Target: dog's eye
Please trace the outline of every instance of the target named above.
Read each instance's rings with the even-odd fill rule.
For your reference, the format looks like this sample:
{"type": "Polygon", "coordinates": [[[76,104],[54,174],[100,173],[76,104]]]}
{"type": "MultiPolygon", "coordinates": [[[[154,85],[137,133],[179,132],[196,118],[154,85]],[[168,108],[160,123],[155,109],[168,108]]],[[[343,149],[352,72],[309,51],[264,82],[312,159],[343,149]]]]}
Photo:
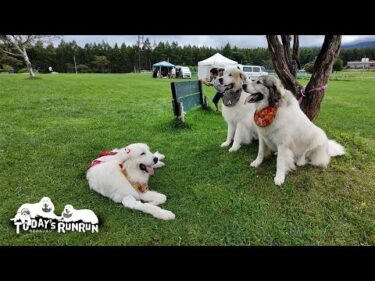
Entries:
{"type": "Polygon", "coordinates": [[[232,74],[227,75],[230,76],[232,76],[232,74]]]}
{"type": "Polygon", "coordinates": [[[139,155],[142,156],[146,154],[145,152],[144,152],[139,155]]]}
{"type": "Polygon", "coordinates": [[[258,84],[261,84],[261,82],[259,81],[255,82],[258,84]]]}

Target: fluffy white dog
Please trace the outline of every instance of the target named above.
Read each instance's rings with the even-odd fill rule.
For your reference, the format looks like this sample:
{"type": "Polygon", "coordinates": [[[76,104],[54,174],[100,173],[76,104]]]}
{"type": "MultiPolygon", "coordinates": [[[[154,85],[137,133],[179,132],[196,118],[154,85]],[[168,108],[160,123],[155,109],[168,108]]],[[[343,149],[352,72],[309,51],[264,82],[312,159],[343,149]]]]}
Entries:
{"type": "Polygon", "coordinates": [[[222,109],[222,115],[227,123],[228,124],[227,137],[225,142],[221,144],[221,147],[228,147],[233,141],[233,145],[229,150],[229,152],[236,151],[240,148],[241,144],[250,144],[253,139],[258,139],[257,131],[254,123],[252,119],[252,116],[255,110],[255,105],[244,102],[248,94],[243,91],[243,85],[247,80],[247,75],[238,69],[230,68],[224,73],[223,77],[219,78],[219,82],[224,86],[223,102],[222,109]]]}
{"type": "Polygon", "coordinates": [[[256,108],[254,116],[254,122],[256,123],[259,137],[259,145],[258,156],[251,164],[252,167],[257,167],[262,163],[264,158],[270,155],[272,151],[277,151],[277,169],[274,181],[276,185],[280,185],[284,182],[287,172],[295,169],[295,162],[298,166],[302,166],[308,163],[312,165],[325,167],[329,164],[331,156],[344,155],[345,151],[341,145],[330,139],[329,141],[324,131],[311,122],[301,109],[297,100],[292,93],[284,88],[278,79],[272,76],[261,76],[253,83],[244,84],[243,89],[250,94],[246,99],[245,103],[254,103],[256,108]]]}
{"type": "Polygon", "coordinates": [[[63,211],[61,215],[61,220],[65,222],[76,222],[81,221],[87,223],[97,224],[98,223],[98,219],[94,212],[90,210],[86,209],[82,209],[78,210],[73,207],[73,206],[69,204],[65,206],[63,211]]]}
{"type": "MultiPolygon", "coordinates": [[[[158,163],[159,159],[155,154],[151,153],[149,148],[146,144],[140,143],[135,143],[121,149],[116,149],[100,155],[101,157],[93,161],[89,167],[87,173],[87,177],[90,188],[117,203],[121,203],[128,208],[142,211],[160,219],[167,220],[174,219],[175,215],[170,211],[162,209],[157,206],[165,202],[167,198],[165,195],[149,190],[148,185],[149,177],[154,174],[154,165],[158,163]]],[[[159,157],[164,158],[164,155],[157,153],[159,157]]]]}
{"type": "Polygon", "coordinates": [[[14,216],[14,220],[18,220],[19,218],[23,223],[25,220],[29,221],[31,217],[32,218],[36,218],[38,216],[45,218],[56,219],[58,219],[58,215],[57,217],[54,212],[55,208],[54,205],[49,197],[44,197],[37,203],[28,203],[21,205],[17,211],[17,213],[15,217],[14,216]]]}

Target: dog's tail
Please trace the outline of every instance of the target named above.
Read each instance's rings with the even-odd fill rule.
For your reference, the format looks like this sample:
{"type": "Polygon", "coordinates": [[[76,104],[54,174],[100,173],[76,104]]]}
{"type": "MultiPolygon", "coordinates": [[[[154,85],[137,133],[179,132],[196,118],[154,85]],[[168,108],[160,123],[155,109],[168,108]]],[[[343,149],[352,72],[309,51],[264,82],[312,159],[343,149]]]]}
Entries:
{"type": "Polygon", "coordinates": [[[343,155],[345,154],[345,150],[343,146],[337,143],[337,142],[333,140],[329,140],[328,143],[328,152],[330,156],[336,156],[343,155]]]}

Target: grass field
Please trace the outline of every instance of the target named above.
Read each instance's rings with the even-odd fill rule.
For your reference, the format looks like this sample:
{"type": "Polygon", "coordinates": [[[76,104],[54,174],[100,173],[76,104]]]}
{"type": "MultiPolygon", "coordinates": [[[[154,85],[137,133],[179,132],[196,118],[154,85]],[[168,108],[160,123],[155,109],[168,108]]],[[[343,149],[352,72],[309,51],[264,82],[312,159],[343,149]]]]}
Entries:
{"type": "MultiPolygon", "coordinates": [[[[187,125],[184,129],[174,124],[171,106],[170,80],[156,80],[145,74],[61,74],[57,75],[41,75],[35,80],[26,79],[26,75],[0,75],[0,245],[375,245],[375,110],[375,81],[330,81],[317,124],[324,129],[329,137],[344,145],[347,151],[347,156],[334,158],[327,169],[305,166],[288,175],[282,188],[273,184],[277,158],[269,159],[257,169],[249,168],[250,160],[256,157],[258,144],[242,147],[236,154],[219,147],[226,137],[226,125],[221,115],[213,111],[192,110],[186,115],[187,125]],[[176,220],[162,221],[140,212],[129,210],[89,190],[85,177],[86,167],[101,151],[123,146],[134,142],[147,142],[153,151],[159,151],[166,155],[166,166],[157,170],[149,182],[152,188],[168,196],[168,200],[163,207],[176,213],[176,220]],[[101,223],[99,233],[23,233],[17,235],[9,220],[22,203],[39,201],[42,196],[49,196],[55,204],[56,214],[60,214],[65,204],[91,209],[97,214],[101,223]]],[[[204,92],[212,99],[214,92],[212,88],[204,87],[204,92]]]]}

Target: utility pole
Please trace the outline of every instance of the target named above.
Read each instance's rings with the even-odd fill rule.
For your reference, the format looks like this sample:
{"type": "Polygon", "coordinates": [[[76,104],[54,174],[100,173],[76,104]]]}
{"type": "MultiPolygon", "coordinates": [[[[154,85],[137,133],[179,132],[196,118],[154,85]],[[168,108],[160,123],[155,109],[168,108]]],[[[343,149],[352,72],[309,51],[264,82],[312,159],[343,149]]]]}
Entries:
{"type": "Polygon", "coordinates": [[[141,48],[143,47],[144,43],[144,35],[138,35],[138,39],[137,43],[138,47],[138,72],[140,72],[141,66],[141,50],[142,52],[141,48]]]}
{"type": "Polygon", "coordinates": [[[78,74],[77,69],[75,56],[74,54],[74,61],[76,74],[78,74]]]}

